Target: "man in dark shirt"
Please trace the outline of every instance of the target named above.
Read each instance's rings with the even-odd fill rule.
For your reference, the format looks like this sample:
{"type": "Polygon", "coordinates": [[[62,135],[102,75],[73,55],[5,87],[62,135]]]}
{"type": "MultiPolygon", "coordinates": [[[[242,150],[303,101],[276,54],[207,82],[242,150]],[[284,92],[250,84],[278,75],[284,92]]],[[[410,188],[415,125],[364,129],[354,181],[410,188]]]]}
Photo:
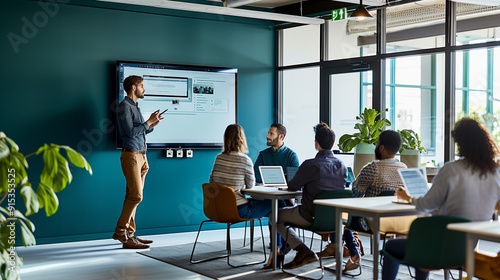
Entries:
{"type": "Polygon", "coordinates": [[[119,104],[117,113],[118,121],[118,125],[123,147],[120,159],[122,168],[126,181],[126,194],[121,214],[118,220],[113,239],[117,240],[123,243],[123,248],[140,249],[149,248],[148,244],[154,241],[140,238],[134,235],[136,230],[135,219],[135,215],[138,204],[142,201],[143,196],[144,180],[149,168],[146,156],[146,134],[151,132],[156,125],[164,118],[160,116],[159,111],[153,112],[147,121],[144,120],[137,103],[138,99],[143,99],[145,91],[143,84],[143,78],[138,76],[129,76],[124,81],[123,85],[127,95],[123,101],[119,104]]]}
{"type": "MultiPolygon", "coordinates": [[[[332,129],[325,123],[320,123],[315,128],[315,147],[318,152],[315,158],[304,161],[299,168],[292,180],[288,182],[288,190],[293,191],[302,190],[302,205],[291,208],[280,209],[278,215],[277,230],[282,236],[286,236],[286,228],[285,223],[289,222],[301,226],[310,226],[313,221],[313,201],[316,196],[322,192],[332,190],[345,188],[347,173],[347,168],[342,162],[333,155],[332,148],[335,141],[335,135],[332,129]]],[[[297,253],[293,261],[284,265],[284,269],[292,269],[306,264],[318,260],[317,255],[306,246],[297,235],[294,230],[290,227],[287,242],[297,253]]]]}
{"type": "Polygon", "coordinates": [[[284,145],[284,139],[286,135],[286,127],[279,123],[272,123],[266,138],[267,140],[267,145],[270,148],[260,151],[254,166],[254,171],[257,183],[263,183],[260,175],[259,166],[282,166],[285,175],[287,175],[287,167],[299,167],[299,162],[297,154],[291,149],[284,145]]]}

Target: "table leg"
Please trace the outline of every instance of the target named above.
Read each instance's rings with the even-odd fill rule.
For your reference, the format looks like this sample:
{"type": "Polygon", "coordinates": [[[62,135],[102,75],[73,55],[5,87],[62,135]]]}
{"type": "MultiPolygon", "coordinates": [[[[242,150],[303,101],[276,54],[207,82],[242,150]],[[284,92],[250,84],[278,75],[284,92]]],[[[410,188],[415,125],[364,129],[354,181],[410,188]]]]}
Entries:
{"type": "Polygon", "coordinates": [[[379,262],[378,264],[379,258],[379,251],[380,231],[380,218],[378,217],[374,217],[372,225],[373,226],[372,230],[373,234],[373,280],[377,280],[379,276],[379,262]]]}
{"type": "Polygon", "coordinates": [[[472,280],[474,275],[474,264],[475,246],[478,242],[478,238],[475,238],[472,234],[468,233],[466,233],[466,265],[465,263],[467,275],[467,279],[472,280]]]}
{"type": "Polygon", "coordinates": [[[342,210],[338,208],[336,210],[336,217],[335,217],[337,225],[336,226],[336,239],[335,237],[336,250],[335,254],[336,258],[336,277],[337,279],[341,279],[342,275],[342,268],[343,240],[343,234],[342,227],[343,229],[342,216],[342,210]]]}
{"type": "Polygon", "coordinates": [[[277,256],[276,248],[277,246],[277,226],[278,209],[277,205],[278,203],[278,199],[272,199],[272,207],[270,215],[269,220],[271,224],[272,231],[271,238],[271,246],[272,262],[272,266],[273,270],[276,270],[277,256]]]}

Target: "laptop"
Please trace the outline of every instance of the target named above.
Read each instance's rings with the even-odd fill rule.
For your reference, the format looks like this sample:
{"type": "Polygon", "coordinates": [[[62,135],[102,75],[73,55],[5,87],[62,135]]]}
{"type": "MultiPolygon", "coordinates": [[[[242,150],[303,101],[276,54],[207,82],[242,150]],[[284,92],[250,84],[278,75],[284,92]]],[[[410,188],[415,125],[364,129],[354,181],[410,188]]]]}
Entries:
{"type": "Polygon", "coordinates": [[[288,166],[287,169],[287,176],[286,174],[287,180],[288,182],[293,179],[295,175],[298,170],[299,167],[292,166],[288,166]]]}
{"type": "Polygon", "coordinates": [[[347,167],[347,176],[346,183],[347,181],[350,185],[351,184],[355,181],[355,177],[351,167],[347,167]]]}
{"type": "MultiPolygon", "coordinates": [[[[406,168],[398,169],[398,172],[405,188],[410,196],[416,197],[416,198],[424,196],[428,190],[428,183],[426,177],[426,169],[422,167],[418,168],[406,168]]],[[[397,203],[409,203],[406,201],[399,201],[398,199],[397,203]]]]}
{"type": "Polygon", "coordinates": [[[265,187],[287,187],[287,185],[283,171],[282,167],[280,166],[259,166],[259,170],[262,180],[262,182],[265,187]]]}

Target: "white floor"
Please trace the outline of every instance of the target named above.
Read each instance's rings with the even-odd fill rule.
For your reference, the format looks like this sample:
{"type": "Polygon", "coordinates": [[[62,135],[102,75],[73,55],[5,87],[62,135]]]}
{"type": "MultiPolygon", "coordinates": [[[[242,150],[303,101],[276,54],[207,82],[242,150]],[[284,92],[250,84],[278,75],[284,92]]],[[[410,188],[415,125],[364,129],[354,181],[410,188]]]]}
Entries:
{"type": "MultiPolygon", "coordinates": [[[[21,269],[21,280],[52,280],[56,279],[81,280],[157,280],[161,279],[176,280],[192,280],[211,279],[183,269],[137,254],[137,250],[122,249],[120,242],[110,239],[91,241],[62,243],[20,248],[17,249],[19,254],[24,260],[24,264],[21,269]]],[[[157,247],[193,243],[197,232],[182,233],[148,236],[140,236],[154,240],[153,246],[157,247]]],[[[225,230],[203,231],[203,241],[210,241],[223,240],[225,236],[225,230]]],[[[480,249],[497,253],[500,249],[500,244],[487,242],[480,242],[480,249]]],[[[363,243],[367,254],[369,254],[369,237],[361,236],[363,243]]],[[[243,228],[233,228],[232,236],[243,235],[243,228]]],[[[366,279],[363,275],[352,279],[366,279]]]]}
{"type": "MultiPolygon", "coordinates": [[[[178,280],[188,279],[192,280],[211,279],[183,269],[137,254],[137,250],[122,249],[119,242],[110,238],[105,240],[63,243],[46,245],[39,245],[31,247],[18,248],[18,253],[24,260],[24,264],[21,268],[21,280],[52,280],[57,279],[80,280],[95,280],[99,279],[114,280],[155,280],[159,279],[178,280]]],[[[148,236],[140,236],[154,240],[153,246],[157,247],[188,243],[192,243],[197,235],[196,232],[182,233],[148,236]]],[[[218,231],[204,232],[203,238],[207,241],[225,239],[225,231],[218,231]]],[[[240,229],[234,228],[235,234],[240,229]]]]}

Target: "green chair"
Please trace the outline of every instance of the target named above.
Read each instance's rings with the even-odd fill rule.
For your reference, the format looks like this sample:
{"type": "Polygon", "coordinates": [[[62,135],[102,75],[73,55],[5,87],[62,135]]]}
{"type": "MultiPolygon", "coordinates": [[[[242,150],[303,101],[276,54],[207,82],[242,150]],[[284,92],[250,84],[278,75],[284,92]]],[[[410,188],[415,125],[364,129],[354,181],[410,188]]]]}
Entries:
{"type": "Polygon", "coordinates": [[[404,258],[400,260],[384,250],[379,251],[384,257],[388,257],[399,263],[427,270],[434,270],[445,269],[445,279],[448,279],[448,269],[460,269],[460,279],[462,279],[462,267],[464,266],[466,253],[465,250],[465,233],[456,231],[448,230],[446,226],[450,223],[456,223],[471,222],[467,218],[452,216],[434,216],[430,217],[421,217],[416,219],[411,225],[406,244],[404,258]]]}
{"type": "MultiPolygon", "coordinates": [[[[317,234],[321,236],[322,243],[320,248],[323,248],[323,242],[328,241],[328,237],[330,233],[337,231],[336,226],[336,208],[329,206],[314,204],[314,219],[312,225],[307,227],[300,226],[293,224],[287,224],[287,233],[284,240],[287,240],[290,227],[295,228],[303,229],[317,234]]],[[[316,199],[323,199],[346,198],[352,198],[353,195],[351,190],[334,190],[322,192],[314,198],[316,199]]],[[[301,275],[299,275],[286,271],[282,268],[283,272],[294,276],[298,276],[302,278],[313,279],[322,279],[324,275],[324,268],[322,262],[322,258],[320,255],[319,261],[320,259],[321,277],[319,278],[312,278],[301,275]]],[[[360,275],[361,273],[361,265],[360,267],[360,275]]]]}

